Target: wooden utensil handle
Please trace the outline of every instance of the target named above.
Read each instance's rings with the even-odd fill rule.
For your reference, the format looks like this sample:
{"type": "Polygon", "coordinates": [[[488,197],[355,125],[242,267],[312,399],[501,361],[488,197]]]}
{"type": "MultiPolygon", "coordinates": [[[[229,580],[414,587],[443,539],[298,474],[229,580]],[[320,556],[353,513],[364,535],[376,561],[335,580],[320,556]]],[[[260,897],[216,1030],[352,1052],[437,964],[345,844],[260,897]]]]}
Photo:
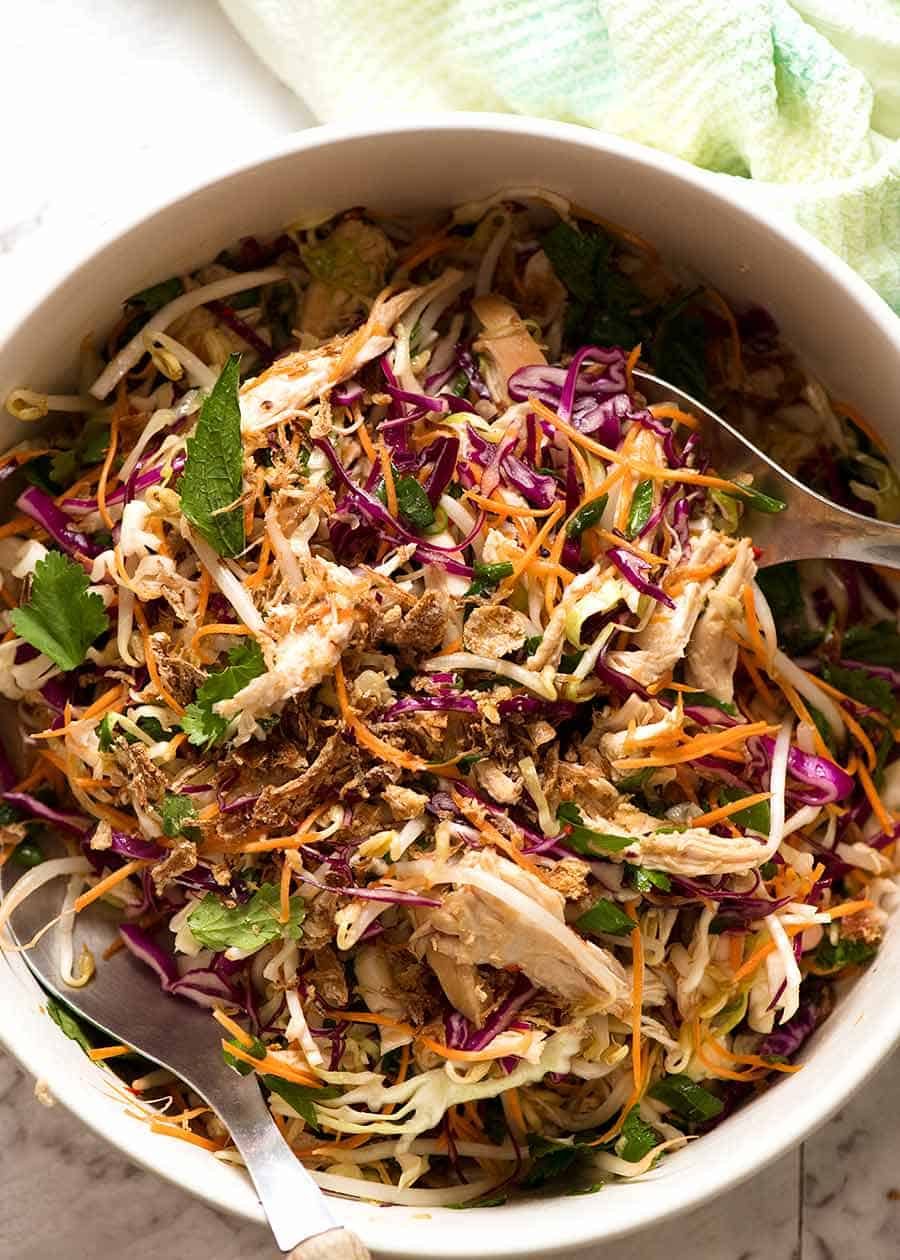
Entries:
{"type": "Polygon", "coordinates": [[[335,1228],[307,1240],[292,1250],[286,1260],[371,1260],[370,1253],[358,1237],[347,1229],[335,1228]]]}

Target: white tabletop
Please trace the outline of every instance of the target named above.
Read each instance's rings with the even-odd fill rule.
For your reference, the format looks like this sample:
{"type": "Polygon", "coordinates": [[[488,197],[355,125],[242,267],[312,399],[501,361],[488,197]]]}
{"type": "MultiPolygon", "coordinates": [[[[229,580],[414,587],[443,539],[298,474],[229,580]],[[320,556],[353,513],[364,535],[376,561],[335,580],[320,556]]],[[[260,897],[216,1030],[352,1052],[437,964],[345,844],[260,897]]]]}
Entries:
{"type": "MultiPolygon", "coordinates": [[[[185,169],[203,169],[232,147],[310,124],[310,114],[249,53],[211,0],[12,0],[4,9],[0,95],[2,178],[0,185],[0,327],[10,320],[39,275],[83,236],[97,234],[103,223],[140,206],[140,188],[149,175],[163,187],[185,169]]],[[[32,1081],[7,1059],[0,1064],[0,1260],[90,1260],[178,1258],[182,1260],[263,1260],[276,1254],[263,1229],[229,1220],[135,1166],[58,1107],[46,1109],[35,1100],[32,1081]]],[[[900,1056],[872,1079],[852,1104],[805,1145],[730,1194],[675,1223],[596,1253],[624,1260],[896,1260],[900,1253],[900,1056]]],[[[602,1213],[602,1195],[590,1207],[602,1213]]]]}

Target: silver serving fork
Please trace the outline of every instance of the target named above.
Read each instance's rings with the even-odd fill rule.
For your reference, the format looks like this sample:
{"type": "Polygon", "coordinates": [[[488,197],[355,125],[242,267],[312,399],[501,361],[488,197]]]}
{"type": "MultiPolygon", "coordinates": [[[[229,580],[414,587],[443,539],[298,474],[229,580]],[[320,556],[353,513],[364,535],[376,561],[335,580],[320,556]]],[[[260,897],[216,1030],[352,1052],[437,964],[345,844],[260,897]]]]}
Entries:
{"type": "Polygon", "coordinates": [[[900,525],[879,521],[839,506],[810,489],[778,465],[716,413],[667,382],[637,369],[633,374],[636,386],[650,404],[673,401],[700,420],[703,447],[717,473],[728,480],[751,473],[753,488],[786,504],[785,510],[771,513],[747,510],[741,516],[741,528],[761,551],[757,564],[760,568],[795,560],[816,558],[853,560],[900,569],[900,525]]]}
{"type": "MultiPolygon", "coordinates": [[[[283,1139],[268,1110],[254,1074],[242,1078],[224,1063],[221,1048],[222,1030],[208,1012],[189,1001],[165,995],[150,970],[124,949],[100,963],[90,983],[76,990],[64,983],[58,968],[52,929],[22,954],[39,983],[91,1023],[180,1077],[213,1108],[229,1131],[251,1177],[279,1248],[293,1260],[370,1260],[369,1253],[358,1237],[335,1222],[324,1195],[283,1139]]],[[[24,947],[58,914],[60,900],[59,883],[52,881],[30,894],[12,913],[8,928],[16,944],[24,947]]],[[[86,945],[97,960],[118,935],[116,915],[99,901],[85,909],[77,918],[76,943],[86,945]]],[[[22,872],[9,862],[0,870],[0,885],[4,899],[9,896],[22,872]]]]}

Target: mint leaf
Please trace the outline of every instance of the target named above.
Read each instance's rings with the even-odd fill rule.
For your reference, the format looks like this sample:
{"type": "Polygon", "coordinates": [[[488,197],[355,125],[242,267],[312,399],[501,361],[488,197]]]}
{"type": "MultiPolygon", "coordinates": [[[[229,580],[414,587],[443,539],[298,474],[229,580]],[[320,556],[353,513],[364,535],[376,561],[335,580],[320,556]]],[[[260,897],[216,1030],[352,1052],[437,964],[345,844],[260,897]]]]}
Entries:
{"type": "Polygon", "coordinates": [[[565,337],[567,345],[633,346],[639,341],[649,339],[649,325],[639,311],[647,306],[647,300],[633,282],[620,271],[615,261],[612,240],[599,227],[582,231],[560,222],[542,237],[542,246],[557,276],[569,292],[565,321],[565,337]]]}
{"type": "Polygon", "coordinates": [[[403,475],[395,482],[399,513],[414,527],[421,530],[434,524],[435,514],[425,490],[415,477],[408,475],[403,475]]]}
{"type": "Polygon", "coordinates": [[[65,671],[73,670],[82,663],[91,644],[109,628],[109,620],[100,595],[88,591],[89,578],[82,566],[57,550],[51,550],[35,565],[30,601],[9,614],[15,632],[65,671]]]}
{"type": "Polygon", "coordinates": [[[708,391],[706,360],[707,329],[703,316],[695,311],[683,311],[683,306],[697,294],[695,290],[680,297],[675,310],[663,315],[652,346],[651,359],[657,375],[684,390],[699,401],[705,401],[708,391]]]}
{"type": "Polygon", "coordinates": [[[218,951],[230,948],[242,950],[256,950],[285,934],[292,940],[299,939],[305,909],[302,899],[296,896],[290,898],[290,916],[287,924],[279,923],[280,892],[276,884],[262,884],[247,903],[232,908],[228,906],[214,893],[208,893],[187,918],[187,923],[195,939],[204,947],[218,951]]]}
{"type": "Polygon", "coordinates": [[[626,529],[628,539],[635,539],[650,519],[653,508],[654,484],[652,480],[645,480],[638,484],[632,497],[626,529]]]}
{"type": "Polygon", "coordinates": [[[634,842],[632,837],[597,832],[584,826],[583,819],[577,806],[571,802],[565,802],[558,807],[557,818],[568,825],[565,839],[566,844],[577,852],[587,856],[603,856],[610,852],[620,852],[634,842]]]}
{"type": "Polygon", "coordinates": [[[64,1034],[68,1038],[74,1041],[87,1053],[93,1048],[91,1040],[81,1023],[61,1001],[49,996],[46,999],[46,1010],[48,1015],[64,1034]]]}
{"type": "Polygon", "coordinates": [[[531,1167],[520,1183],[524,1187],[535,1188],[556,1180],[568,1172],[583,1153],[579,1147],[563,1142],[559,1142],[533,1134],[528,1134],[529,1151],[533,1162],[531,1167]]]}
{"type": "Polygon", "coordinates": [[[219,701],[232,698],[255,678],[266,671],[264,658],[256,640],[244,640],[229,651],[227,667],[210,675],[197,691],[195,701],[189,705],[181,721],[182,729],[186,732],[190,743],[208,749],[225,738],[229,727],[229,721],[213,711],[213,706],[219,701]]]}
{"type": "Polygon", "coordinates": [[[856,625],[849,628],[844,635],[842,647],[842,656],[872,664],[897,668],[900,661],[900,633],[891,621],[882,621],[871,626],[856,625]]]}
{"type": "Polygon", "coordinates": [[[824,680],[866,706],[874,707],[889,718],[893,718],[900,708],[894,689],[886,679],[860,668],[847,668],[823,663],[821,671],[824,680]]]}
{"type": "Polygon", "coordinates": [[[666,873],[626,863],[626,872],[633,887],[638,891],[645,894],[654,890],[671,891],[671,880],[666,873]]]}
{"type": "Polygon", "coordinates": [[[719,1098],[684,1074],[673,1074],[661,1078],[649,1091],[650,1097],[664,1103],[685,1120],[694,1123],[700,1123],[714,1118],[722,1112],[724,1105],[719,1098]]]}
{"type": "Polygon", "coordinates": [[[272,1092],[279,1096],[300,1116],[313,1128],[318,1128],[317,1118],[314,1103],[318,1101],[339,1097],[341,1092],[337,1087],[331,1086],[320,1088],[303,1086],[276,1076],[265,1075],[261,1078],[264,1085],[272,1092]]]}
{"type": "Polygon", "coordinates": [[[630,934],[635,925],[630,918],[610,899],[601,899],[575,921],[575,925],[582,933],[624,935],[630,934]]]}
{"type": "Polygon", "coordinates": [[[877,952],[877,945],[860,939],[841,938],[833,945],[826,937],[820,944],[816,952],[815,961],[818,967],[825,971],[835,971],[850,965],[860,965],[870,960],[877,952]]]}
{"type": "Polygon", "coordinates": [[[231,354],[217,381],[203,403],[194,434],[187,442],[187,460],[179,485],[182,512],[220,556],[230,557],[239,554],[246,544],[241,506],[234,506],[242,493],[243,448],[241,435],[238,393],[240,356],[231,354]]]}
{"type": "Polygon", "coordinates": [[[166,792],[161,803],[159,811],[161,823],[164,835],[171,838],[185,833],[186,829],[185,824],[190,820],[196,819],[197,815],[196,807],[190,797],[166,792]]]}

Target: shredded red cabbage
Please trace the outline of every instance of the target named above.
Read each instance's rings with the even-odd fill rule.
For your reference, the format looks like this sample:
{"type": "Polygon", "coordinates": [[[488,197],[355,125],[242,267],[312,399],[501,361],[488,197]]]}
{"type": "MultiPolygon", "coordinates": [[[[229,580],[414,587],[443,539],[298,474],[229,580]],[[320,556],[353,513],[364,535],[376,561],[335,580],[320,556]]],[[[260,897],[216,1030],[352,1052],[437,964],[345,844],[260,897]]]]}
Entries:
{"type": "Polygon", "coordinates": [[[647,561],[621,547],[612,547],[606,552],[607,557],[615,566],[626,580],[639,591],[674,609],[675,605],[672,599],[657,585],[649,581],[645,576],[651,566],[647,561]]]}

